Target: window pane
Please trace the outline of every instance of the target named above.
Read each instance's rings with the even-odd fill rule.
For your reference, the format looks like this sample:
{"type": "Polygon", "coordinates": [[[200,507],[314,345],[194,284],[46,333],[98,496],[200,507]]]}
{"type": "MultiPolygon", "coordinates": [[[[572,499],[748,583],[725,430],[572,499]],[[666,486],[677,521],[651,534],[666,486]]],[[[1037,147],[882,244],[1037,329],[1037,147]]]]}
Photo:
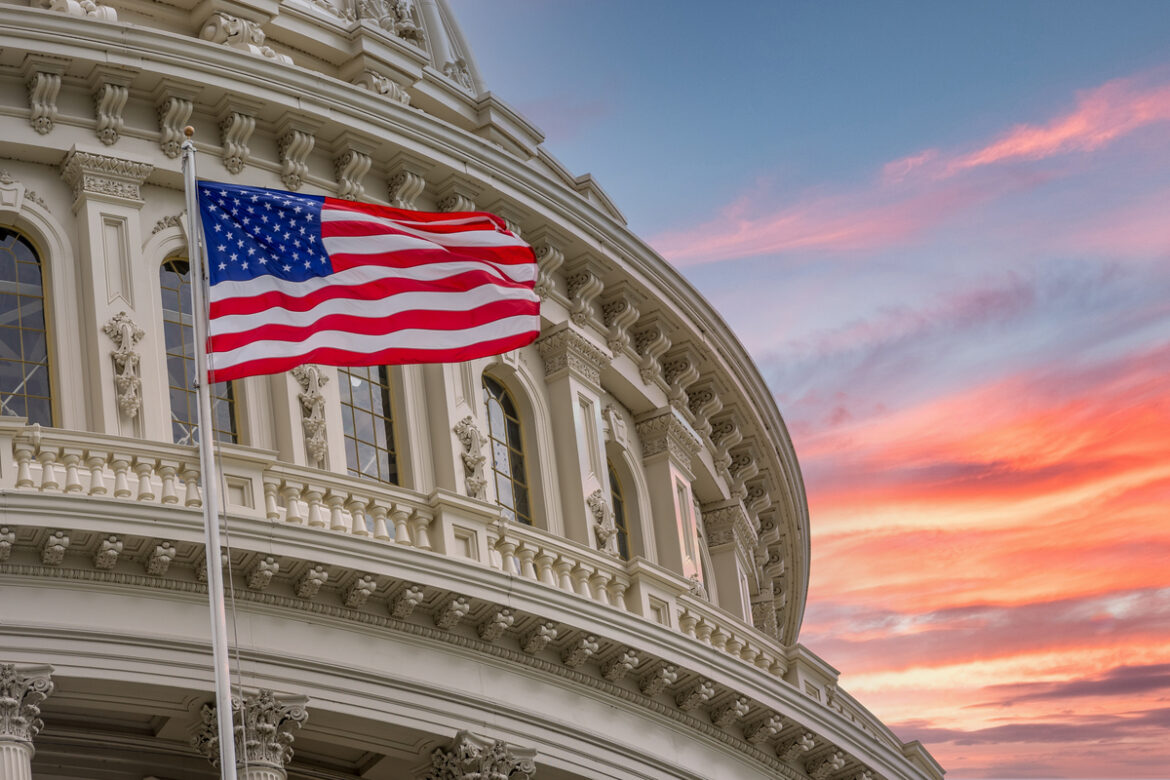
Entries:
{"type": "Polygon", "coordinates": [[[352,474],[394,484],[398,481],[392,416],[391,391],[388,373],[384,367],[354,367],[337,369],[342,406],[343,434],[346,440],[347,469],[352,474]]]}
{"type": "Polygon", "coordinates": [[[484,375],[483,383],[489,425],[492,465],[497,491],[497,500],[506,518],[527,524],[532,522],[524,460],[522,428],[512,399],[503,385],[484,375]]]}
{"type": "Polygon", "coordinates": [[[29,422],[49,426],[53,425],[47,342],[44,319],[41,265],[32,245],[14,231],[0,227],[0,413],[27,417],[29,422]]]}

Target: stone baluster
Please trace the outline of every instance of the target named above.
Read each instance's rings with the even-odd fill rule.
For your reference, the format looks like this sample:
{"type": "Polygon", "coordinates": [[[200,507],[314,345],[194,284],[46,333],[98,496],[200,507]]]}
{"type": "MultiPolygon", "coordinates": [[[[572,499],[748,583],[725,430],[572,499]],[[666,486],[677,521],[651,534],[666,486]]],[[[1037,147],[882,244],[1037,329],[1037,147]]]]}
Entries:
{"type": "Polygon", "coordinates": [[[350,524],[346,522],[343,516],[343,509],[345,501],[345,495],[329,491],[325,497],[325,501],[329,508],[329,526],[330,530],[338,532],[349,532],[350,528],[350,524]]]}
{"type": "Polygon", "coordinates": [[[185,466],[181,472],[181,477],[184,483],[184,498],[183,503],[185,507],[198,508],[202,506],[202,501],[199,483],[199,473],[194,467],[185,466]]]}
{"type": "Polygon", "coordinates": [[[57,475],[56,468],[57,454],[55,450],[51,448],[42,448],[37,457],[42,467],[42,473],[40,489],[43,492],[55,492],[60,489],[60,485],[57,475]]]}
{"type": "Polygon", "coordinates": [[[695,628],[695,636],[702,642],[710,644],[711,642],[714,626],[704,619],[700,619],[695,628]]]}
{"type": "Polygon", "coordinates": [[[61,460],[65,467],[66,472],[64,493],[73,494],[83,493],[85,489],[80,478],[79,467],[82,457],[82,451],[69,448],[62,448],[61,455],[61,460]]]}
{"type": "Polygon", "coordinates": [[[53,691],[54,685],[50,679],[53,670],[51,666],[19,667],[12,664],[2,664],[0,668],[0,777],[4,780],[32,780],[31,761],[34,754],[33,741],[44,725],[40,715],[40,705],[53,691]]]}
{"type": "Polygon", "coordinates": [[[625,599],[625,594],[629,584],[614,576],[607,585],[610,603],[618,609],[624,611],[629,611],[625,599]]]}
{"type": "Polygon", "coordinates": [[[518,571],[516,555],[516,543],[512,542],[501,535],[494,545],[496,550],[501,554],[501,570],[509,574],[516,574],[518,571]]]}
{"type": "Polygon", "coordinates": [[[409,522],[413,540],[414,547],[423,550],[432,550],[432,545],[429,536],[429,527],[433,518],[417,511],[411,515],[409,522]]]}
{"type": "Polygon", "coordinates": [[[535,559],[535,563],[537,571],[537,578],[543,583],[552,587],[557,587],[557,577],[553,570],[553,562],[555,559],[555,555],[544,549],[540,549],[535,559]]]}
{"type": "Polygon", "coordinates": [[[537,579],[536,572],[534,566],[534,558],[536,550],[528,543],[522,541],[517,551],[517,555],[520,561],[520,573],[522,577],[529,579],[537,579]]]}
{"type": "Polygon", "coordinates": [[[90,474],[90,483],[88,495],[93,496],[107,495],[108,490],[105,483],[105,469],[106,455],[99,453],[88,453],[86,459],[86,465],[88,466],[90,474]]]}
{"type": "Polygon", "coordinates": [[[725,650],[727,641],[729,640],[730,636],[722,627],[716,626],[711,635],[710,640],[711,645],[716,649],[721,651],[725,650]]]}
{"type": "Polygon", "coordinates": [[[280,517],[278,504],[279,486],[276,482],[263,481],[265,513],[267,519],[271,521],[278,521],[280,517]]]}
{"type": "Polygon", "coordinates": [[[304,524],[306,519],[301,511],[300,504],[301,489],[295,485],[283,481],[280,488],[280,494],[284,498],[286,510],[285,519],[287,523],[304,524]]]}
{"type": "Polygon", "coordinates": [[[574,582],[574,590],[579,595],[592,600],[593,596],[590,586],[589,581],[591,573],[589,569],[579,564],[570,572],[574,582]]]}
{"type": "Polygon", "coordinates": [[[393,541],[397,544],[411,546],[411,539],[408,522],[410,517],[409,508],[401,505],[395,505],[390,512],[390,518],[394,526],[394,534],[393,541]]]}
{"type": "Polygon", "coordinates": [[[609,605],[609,599],[607,586],[610,580],[610,574],[601,569],[597,569],[593,573],[589,580],[594,596],[595,600],[604,605],[609,605]]]}
{"type": "MultiPolygon", "coordinates": [[[[301,727],[309,717],[306,708],[307,698],[302,696],[278,696],[269,690],[261,690],[257,694],[245,697],[243,701],[232,698],[233,719],[237,725],[235,732],[235,748],[240,780],[287,780],[286,766],[292,757],[293,729],[301,727]]],[[[192,741],[195,748],[218,767],[220,754],[216,710],[214,705],[208,704],[203,707],[200,730],[192,741]]]]}
{"type": "Polygon", "coordinates": [[[303,492],[304,499],[308,505],[308,520],[307,524],[309,527],[324,528],[326,524],[322,516],[323,496],[322,490],[318,486],[308,485],[303,492]]]}
{"type": "Polygon", "coordinates": [[[154,469],[154,463],[148,460],[136,459],[134,466],[134,470],[138,478],[137,491],[137,501],[154,501],[155,495],[151,477],[154,469]]]}
{"type": "Polygon", "coordinates": [[[387,524],[387,517],[388,511],[386,507],[376,504],[372,504],[368,511],[373,520],[373,534],[376,539],[387,541],[391,540],[391,536],[387,524]]]}
{"type": "Polygon", "coordinates": [[[558,557],[553,565],[556,575],[557,581],[557,585],[560,589],[570,593],[575,592],[574,584],[571,573],[574,566],[574,562],[563,557],[558,557]]]}
{"type": "Polygon", "coordinates": [[[695,636],[695,631],[698,620],[691,612],[684,611],[679,614],[679,627],[683,634],[689,636],[695,636]]]}
{"type": "Polygon", "coordinates": [[[350,534],[358,536],[367,537],[371,535],[370,529],[367,527],[366,512],[366,508],[369,503],[369,499],[351,494],[346,506],[350,514],[351,519],[350,534]]]}
{"type": "Polygon", "coordinates": [[[22,437],[14,441],[14,454],[17,464],[17,479],[16,486],[20,488],[33,487],[35,483],[32,477],[30,465],[35,451],[32,442],[22,437]]]}
{"type": "Polygon", "coordinates": [[[131,495],[128,473],[130,468],[131,456],[120,454],[114,454],[111,461],[115,476],[114,493],[114,498],[125,498],[131,495]]]}
{"type": "Polygon", "coordinates": [[[161,482],[161,503],[165,505],[173,505],[178,503],[178,499],[176,487],[176,478],[178,467],[178,463],[163,461],[159,461],[157,469],[161,482]]]}

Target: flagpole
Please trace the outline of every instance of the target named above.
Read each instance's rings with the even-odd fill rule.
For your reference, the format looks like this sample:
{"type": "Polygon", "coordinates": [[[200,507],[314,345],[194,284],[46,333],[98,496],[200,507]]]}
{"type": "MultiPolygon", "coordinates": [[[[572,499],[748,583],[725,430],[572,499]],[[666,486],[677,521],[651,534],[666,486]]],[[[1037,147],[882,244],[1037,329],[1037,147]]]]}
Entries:
{"type": "Polygon", "coordinates": [[[237,780],[236,764],[222,566],[220,555],[219,522],[219,476],[215,468],[213,445],[214,437],[206,350],[207,326],[205,321],[203,252],[201,246],[201,220],[198,208],[195,163],[194,128],[190,126],[183,129],[186,139],[181,146],[186,204],[189,269],[193,299],[195,366],[195,382],[199,412],[199,440],[209,599],[213,645],[213,657],[219,742],[221,780],[237,780]]]}

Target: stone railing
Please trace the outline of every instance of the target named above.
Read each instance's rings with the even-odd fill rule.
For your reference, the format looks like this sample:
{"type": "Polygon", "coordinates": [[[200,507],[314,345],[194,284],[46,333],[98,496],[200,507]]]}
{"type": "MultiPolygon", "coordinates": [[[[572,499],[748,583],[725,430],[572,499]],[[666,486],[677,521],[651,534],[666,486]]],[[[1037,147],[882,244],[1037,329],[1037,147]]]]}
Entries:
{"type": "MultiPolygon", "coordinates": [[[[811,673],[819,689],[832,693],[824,703],[864,731],[892,746],[901,744],[875,717],[836,687],[836,673],[822,664],[800,664],[809,652],[800,646],[786,647],[692,592],[692,582],[639,557],[627,562],[537,528],[504,521],[495,505],[440,489],[428,495],[402,488],[280,462],[272,452],[225,444],[219,458],[227,516],[314,528],[320,531],[369,539],[371,544],[391,544],[460,558],[656,622],[799,688],[811,673]]],[[[12,453],[0,463],[0,489],[193,509],[202,509],[198,455],[195,447],[27,426],[18,418],[0,418],[0,453],[12,453]]]]}

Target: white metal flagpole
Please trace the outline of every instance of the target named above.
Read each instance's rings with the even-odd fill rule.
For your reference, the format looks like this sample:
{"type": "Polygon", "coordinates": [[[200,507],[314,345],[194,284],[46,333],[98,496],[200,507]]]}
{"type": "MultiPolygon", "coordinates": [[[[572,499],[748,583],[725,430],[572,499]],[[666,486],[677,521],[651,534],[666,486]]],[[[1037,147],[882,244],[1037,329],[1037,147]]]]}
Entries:
{"type": "Polygon", "coordinates": [[[219,476],[216,472],[212,442],[214,437],[206,350],[207,326],[204,315],[204,256],[201,244],[201,220],[198,208],[195,163],[194,128],[189,126],[184,129],[186,138],[181,147],[186,202],[189,270],[192,288],[195,353],[195,376],[199,413],[199,438],[209,597],[212,633],[221,776],[223,780],[236,780],[237,776],[231,700],[229,663],[219,531],[219,476]]]}

